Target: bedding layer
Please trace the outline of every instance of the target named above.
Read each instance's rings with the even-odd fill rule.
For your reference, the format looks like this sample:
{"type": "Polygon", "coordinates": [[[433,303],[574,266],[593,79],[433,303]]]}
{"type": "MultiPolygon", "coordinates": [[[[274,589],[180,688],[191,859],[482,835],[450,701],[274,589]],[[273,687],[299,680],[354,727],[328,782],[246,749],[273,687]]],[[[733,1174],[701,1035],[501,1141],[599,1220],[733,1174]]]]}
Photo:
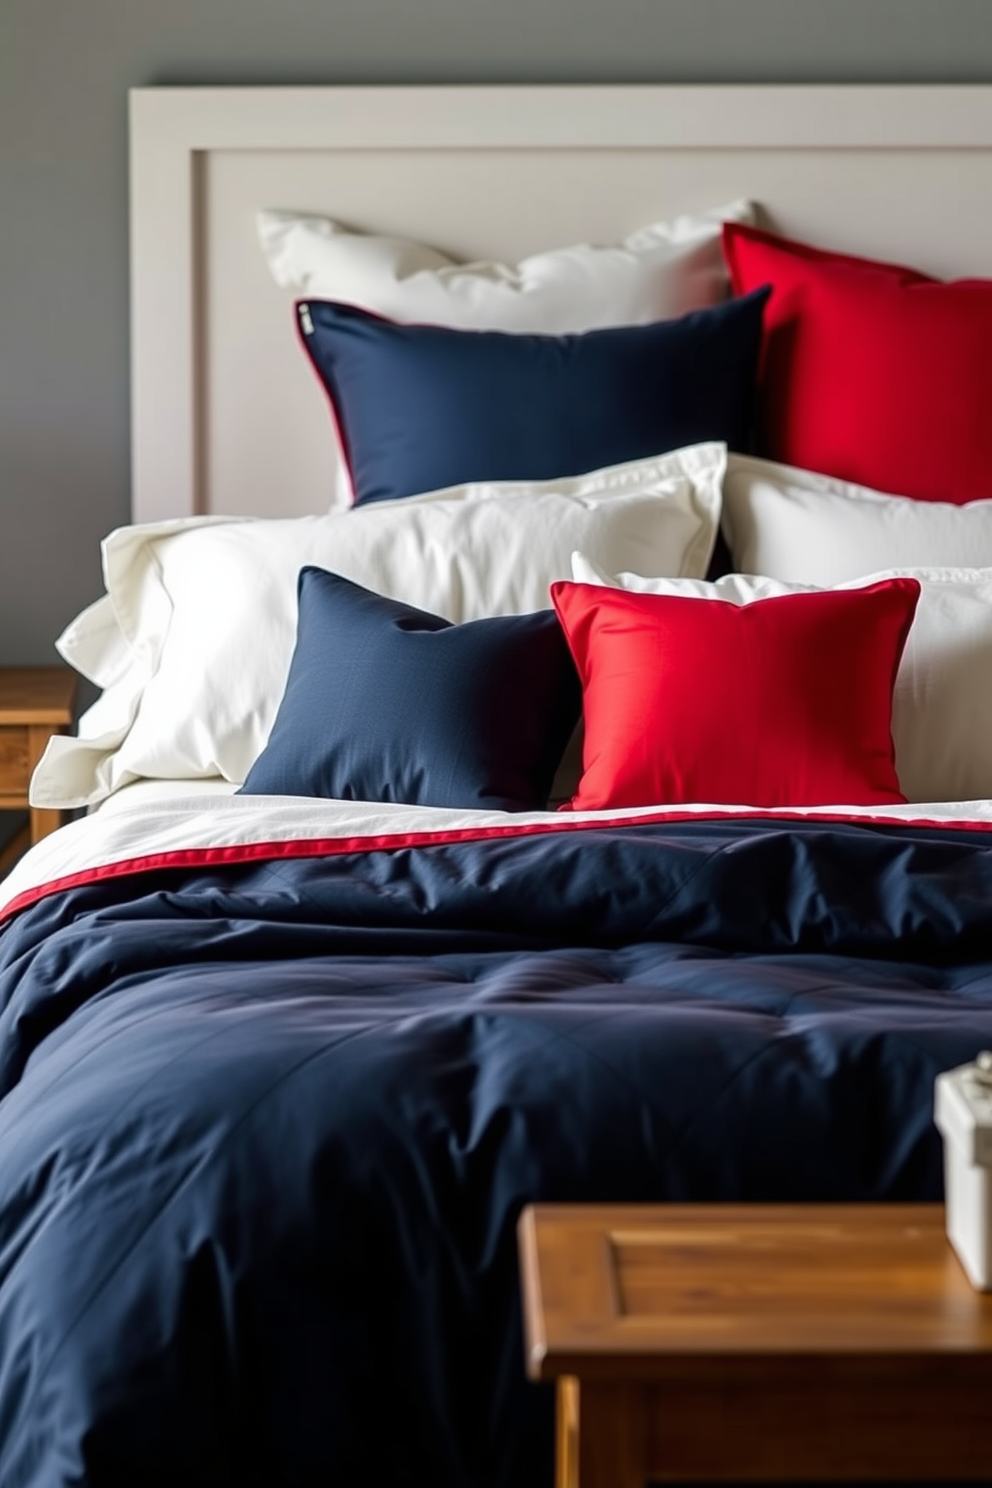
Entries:
{"type": "Polygon", "coordinates": [[[992,837],[978,828],[744,818],[631,824],[301,856],[151,868],[45,894],[0,930],[0,1480],[5,1488],[122,1487],[538,1488],[551,1480],[552,1396],[523,1378],[514,1223],[528,1200],[915,1200],[941,1197],[941,1148],[931,1115],[934,1077],[992,1042],[992,837]]]}

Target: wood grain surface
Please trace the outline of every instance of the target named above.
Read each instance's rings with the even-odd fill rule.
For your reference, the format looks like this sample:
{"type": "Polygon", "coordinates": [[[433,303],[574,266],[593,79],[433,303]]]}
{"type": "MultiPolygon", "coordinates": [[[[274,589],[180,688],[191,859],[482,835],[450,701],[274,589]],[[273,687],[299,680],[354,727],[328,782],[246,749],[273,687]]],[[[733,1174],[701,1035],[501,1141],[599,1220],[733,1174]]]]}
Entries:
{"type": "MultiPolygon", "coordinates": [[[[28,791],[31,776],[52,735],[65,732],[73,722],[77,678],[68,669],[56,668],[0,668],[0,810],[28,809],[28,791]]],[[[6,872],[27,847],[37,842],[61,825],[63,815],[58,811],[31,807],[26,827],[17,832],[0,853],[0,875],[6,872]]]]}
{"type": "Polygon", "coordinates": [[[0,726],[42,724],[66,727],[72,723],[77,681],[73,673],[64,668],[50,668],[0,668],[0,726]]]}
{"type": "Polygon", "coordinates": [[[992,1477],[992,1297],[974,1292],[946,1238],[942,1205],[787,1206],[539,1206],[523,1212],[519,1228],[527,1369],[533,1379],[558,1379],[558,1488],[641,1488],[646,1481],[975,1480],[992,1477]]]}

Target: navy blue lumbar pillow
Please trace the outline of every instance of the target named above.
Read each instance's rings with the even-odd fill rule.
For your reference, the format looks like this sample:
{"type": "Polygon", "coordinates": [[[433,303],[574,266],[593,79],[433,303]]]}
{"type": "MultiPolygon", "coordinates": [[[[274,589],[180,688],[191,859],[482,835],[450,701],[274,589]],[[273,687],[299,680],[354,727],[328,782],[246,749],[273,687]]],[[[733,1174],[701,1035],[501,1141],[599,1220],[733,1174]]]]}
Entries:
{"type": "Polygon", "coordinates": [[[562,336],[528,335],[398,324],[348,305],[316,299],[298,303],[297,312],[304,345],[331,400],[357,504],[397,498],[473,481],[549,479],[574,475],[704,441],[720,440],[737,450],[748,450],[766,288],[676,320],[562,336]]]}
{"type": "Polygon", "coordinates": [[[284,694],[268,742],[248,774],[241,793],[301,795],[340,799],[514,811],[544,809],[558,763],[581,711],[581,686],[555,612],[474,620],[460,625],[379,595],[325,570],[308,566],[300,573],[297,641],[284,694]]]}

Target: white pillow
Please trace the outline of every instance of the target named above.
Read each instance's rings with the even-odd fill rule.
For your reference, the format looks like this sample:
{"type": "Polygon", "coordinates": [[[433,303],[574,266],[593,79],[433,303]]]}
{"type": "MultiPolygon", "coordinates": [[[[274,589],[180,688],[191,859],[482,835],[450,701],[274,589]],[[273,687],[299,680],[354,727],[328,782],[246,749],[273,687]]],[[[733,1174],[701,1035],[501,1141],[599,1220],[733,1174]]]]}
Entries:
{"type": "Polygon", "coordinates": [[[447,327],[552,334],[574,333],[603,327],[646,323],[710,306],[727,297],[729,281],[721,250],[722,221],[753,222],[753,205],[739,200],[724,207],[642,227],[615,246],[599,247],[581,244],[532,255],[514,266],[493,262],[460,263],[421,243],[351,231],[329,218],[282,211],[262,211],[257,216],[258,234],[275,282],[303,296],[318,296],[345,301],[404,322],[427,322],[447,327]]]}
{"type": "Polygon", "coordinates": [[[725,481],[722,528],[736,568],[743,573],[767,575],[791,583],[829,586],[892,567],[944,566],[992,566],[992,499],[959,505],[887,495],[836,479],[745,456],[731,454],[725,481]]]}
{"type": "MultiPolygon", "coordinates": [[[[992,799],[992,568],[922,568],[886,570],[836,587],[853,588],[875,580],[909,574],[921,582],[921,596],[897,676],[893,699],[892,729],[897,772],[903,793],[912,803],[992,799]]],[[[817,586],[788,584],[770,578],[733,574],[710,584],[700,580],[669,580],[622,572],[614,579],[585,554],[573,554],[573,577],[577,582],[606,584],[639,592],[671,594],[743,604],[767,597],[810,590],[817,586]]]]}
{"type": "Polygon", "coordinates": [[[102,548],[107,595],[73,621],[56,645],[65,659],[106,691],[80,721],[79,738],[54,738],[35,772],[30,793],[35,805],[71,807],[93,804],[137,778],[186,779],[220,776],[240,783],[265,744],[285,683],[295,639],[297,578],[302,566],[316,563],[377,591],[458,622],[484,616],[529,612],[549,606],[549,583],[569,576],[571,551],[580,545],[607,568],[633,567],[649,573],[704,574],[717,530],[726,447],[712,442],[563,481],[477,484],[340,513],[286,520],[198,519],[119,529],[102,548]]]}

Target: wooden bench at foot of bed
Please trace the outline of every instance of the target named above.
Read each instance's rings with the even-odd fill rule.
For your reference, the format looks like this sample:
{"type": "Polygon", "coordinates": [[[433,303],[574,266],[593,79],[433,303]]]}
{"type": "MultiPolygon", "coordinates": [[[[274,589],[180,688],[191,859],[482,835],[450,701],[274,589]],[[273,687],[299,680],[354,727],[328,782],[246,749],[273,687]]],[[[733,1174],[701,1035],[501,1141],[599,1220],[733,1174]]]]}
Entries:
{"type": "Polygon", "coordinates": [[[992,1296],[974,1292],[946,1238],[942,1205],[746,1205],[584,1206],[546,1205],[525,1209],[519,1228],[528,1374],[557,1382],[557,1488],[639,1488],[652,1481],[901,1480],[932,1481],[992,1479],[992,1296]]]}

